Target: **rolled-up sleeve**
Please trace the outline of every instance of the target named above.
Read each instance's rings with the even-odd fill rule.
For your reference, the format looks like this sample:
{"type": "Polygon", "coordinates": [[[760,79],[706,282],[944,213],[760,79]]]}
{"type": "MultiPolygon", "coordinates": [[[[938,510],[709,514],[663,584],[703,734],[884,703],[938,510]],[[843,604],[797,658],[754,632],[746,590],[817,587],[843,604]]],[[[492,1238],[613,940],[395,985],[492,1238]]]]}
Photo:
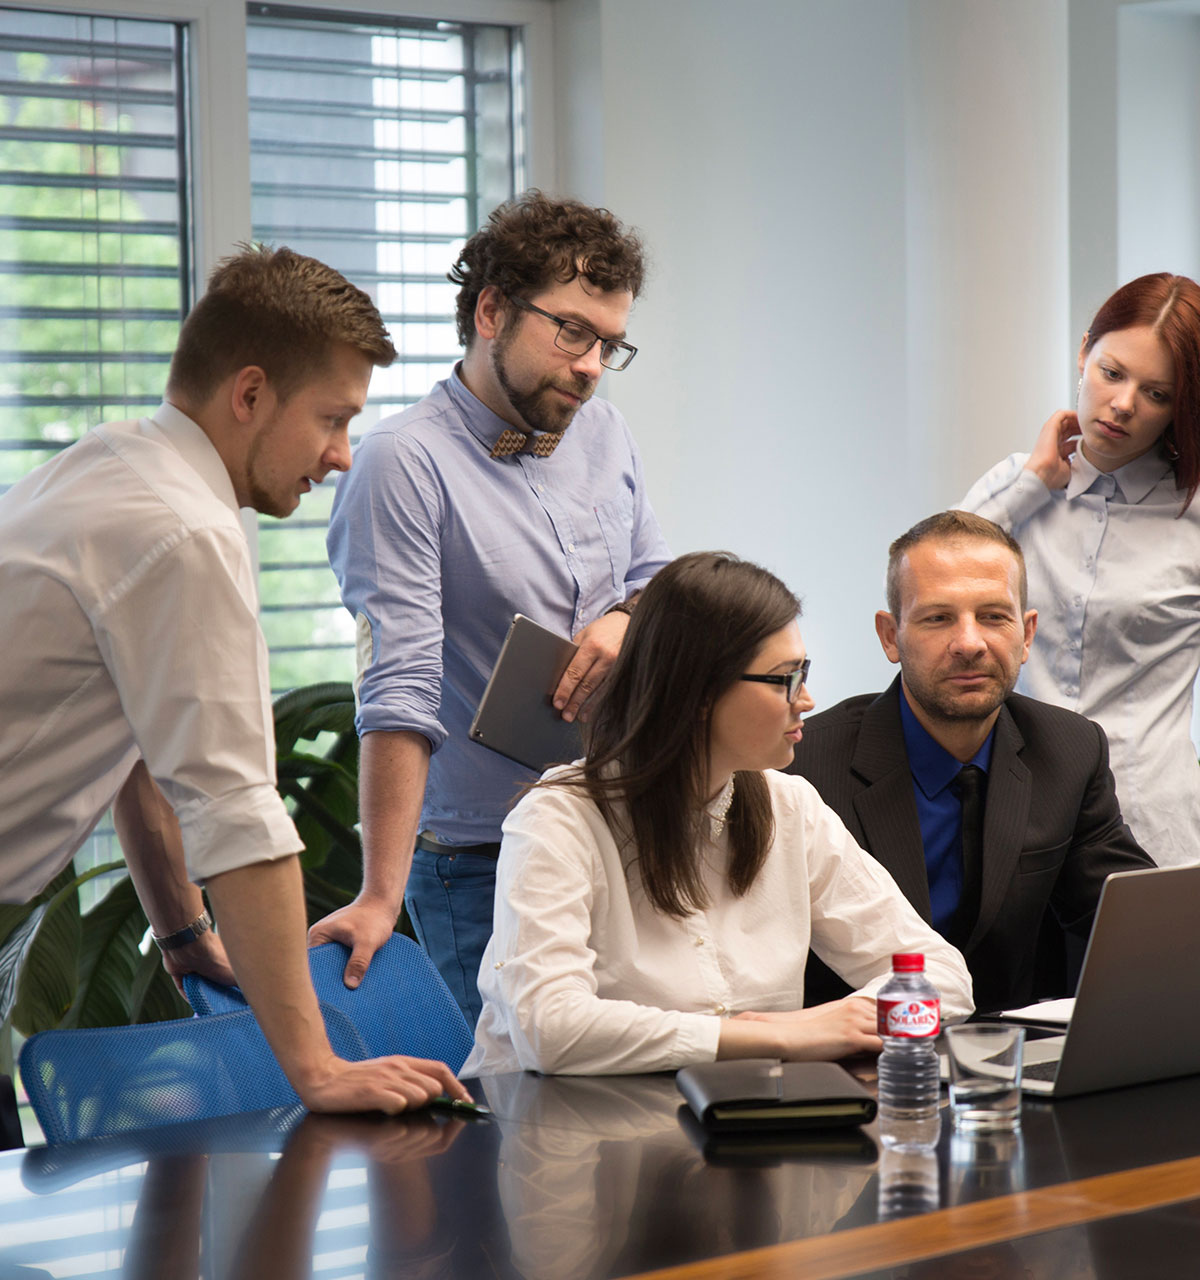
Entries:
{"type": "Polygon", "coordinates": [[[354,467],[339,480],[328,535],[328,551],[345,606],[355,618],[359,636],[358,731],[416,731],[426,736],[435,751],[448,735],[439,718],[443,642],[441,534],[443,492],[430,462],[416,446],[400,457],[401,443],[395,432],[366,435],[356,454],[354,467]]]}
{"type": "Polygon", "coordinates": [[[189,877],[198,882],[228,870],[297,853],[303,846],[275,786],[275,759],[266,644],[258,623],[248,549],[239,526],[232,525],[172,534],[154,547],[108,597],[98,602],[91,619],[96,640],[116,688],[139,751],[179,819],[189,877]]]}

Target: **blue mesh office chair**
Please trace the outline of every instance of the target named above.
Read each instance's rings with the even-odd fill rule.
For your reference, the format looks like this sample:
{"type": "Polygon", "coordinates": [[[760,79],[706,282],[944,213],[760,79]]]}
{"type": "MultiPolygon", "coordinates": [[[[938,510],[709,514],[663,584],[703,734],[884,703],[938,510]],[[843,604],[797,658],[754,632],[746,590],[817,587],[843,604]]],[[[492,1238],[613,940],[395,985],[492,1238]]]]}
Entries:
{"type": "MultiPolygon", "coordinates": [[[[48,1143],[71,1142],[171,1124],[299,1103],[249,1009],[214,1016],[117,1027],[45,1031],[32,1036],[21,1049],[20,1068],[29,1098],[48,1143]]],[[[350,1061],[370,1056],[360,1036],[339,1009],[321,1007],[334,1052],[350,1061]]]]}
{"type": "MultiPolygon", "coordinates": [[[[457,1074],[473,1046],[473,1036],[458,1006],[427,954],[413,940],[396,933],[376,954],[359,988],[346,989],[342,977],[351,949],[336,941],[309,949],[311,980],[323,1005],[337,1009],[347,1017],[367,1047],[367,1056],[398,1054],[444,1061],[457,1074]]],[[[195,1011],[202,1015],[247,1007],[239,989],[222,987],[192,974],[184,978],[185,995],[195,1011]]]]}

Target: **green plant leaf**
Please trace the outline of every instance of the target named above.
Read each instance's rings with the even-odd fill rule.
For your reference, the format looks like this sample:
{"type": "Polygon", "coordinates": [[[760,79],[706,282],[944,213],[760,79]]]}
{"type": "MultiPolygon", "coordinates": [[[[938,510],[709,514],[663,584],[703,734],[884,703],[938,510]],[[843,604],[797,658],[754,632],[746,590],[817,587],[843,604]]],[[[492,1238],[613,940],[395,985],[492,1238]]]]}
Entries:
{"type": "Polygon", "coordinates": [[[73,994],[78,966],[78,889],[83,883],[124,866],[121,861],[112,861],[77,875],[70,863],[29,903],[17,906],[7,905],[0,908],[0,1025],[9,1017],[26,1034],[56,1026],[65,1009],[60,1002],[73,994]],[[66,915],[43,935],[42,926],[47,916],[65,909],[66,915]]]}
{"type": "Polygon", "coordinates": [[[130,991],[130,1020],[134,1023],[145,1023],[189,1017],[193,1012],[178,991],[172,979],[163,967],[157,947],[139,957],[139,966],[130,991]]]}
{"type": "Polygon", "coordinates": [[[11,928],[0,950],[0,1024],[7,1024],[18,997],[21,973],[43,918],[48,908],[48,904],[42,903],[27,910],[24,919],[11,928]]]}
{"type": "Polygon", "coordinates": [[[78,960],[82,934],[77,883],[72,882],[49,902],[22,966],[17,999],[12,1014],[13,1025],[25,1036],[58,1026],[75,998],[79,972],[78,960]]]}
{"type": "Polygon", "coordinates": [[[126,1025],[130,1020],[130,990],[141,956],[138,947],[148,925],[131,880],[126,876],[116,883],[106,896],[82,918],[78,987],[74,1001],[60,1024],[64,1027],[89,1027],[126,1025]]]}
{"type": "Polygon", "coordinates": [[[353,727],[354,701],[352,686],[346,682],[326,682],[291,690],[277,698],[273,704],[277,756],[282,757],[291,751],[300,737],[314,739],[321,731],[341,732],[353,727]]]}

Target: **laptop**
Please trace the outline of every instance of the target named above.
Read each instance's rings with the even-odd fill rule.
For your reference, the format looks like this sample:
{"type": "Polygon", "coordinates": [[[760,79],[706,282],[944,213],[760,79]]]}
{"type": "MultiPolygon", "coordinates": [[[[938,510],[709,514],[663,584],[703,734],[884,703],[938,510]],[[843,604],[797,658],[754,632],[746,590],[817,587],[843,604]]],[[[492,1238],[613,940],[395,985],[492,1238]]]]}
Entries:
{"type": "Polygon", "coordinates": [[[518,613],[513,620],[469,730],[470,739],[540,773],[553,765],[573,761],[583,754],[580,723],[564,721],[550,699],[577,648],[576,644],[518,613]]]}
{"type": "MultiPolygon", "coordinates": [[[[1195,940],[1200,937],[1200,865],[1112,873],[1104,883],[1066,1035],[1026,1041],[1021,1088],[1031,1095],[1058,1098],[1200,1073],[1200,966],[1194,955],[1195,940]]],[[[1020,1011],[1019,1021],[1037,1021],[1036,1006],[1020,1011]]]]}

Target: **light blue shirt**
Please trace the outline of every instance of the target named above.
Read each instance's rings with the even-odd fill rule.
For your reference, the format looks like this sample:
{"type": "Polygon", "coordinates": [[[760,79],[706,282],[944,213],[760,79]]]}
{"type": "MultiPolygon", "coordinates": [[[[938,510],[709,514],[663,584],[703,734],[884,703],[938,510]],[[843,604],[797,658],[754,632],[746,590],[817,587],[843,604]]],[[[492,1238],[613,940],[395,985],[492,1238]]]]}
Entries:
{"type": "Polygon", "coordinates": [[[346,608],[356,617],[359,639],[358,732],[409,730],[423,733],[433,748],[421,824],[449,843],[498,842],[503,818],[533,773],[468,739],[467,732],[514,613],[519,612],[563,635],[573,635],[643,585],[670,557],[645,493],[640,456],[622,416],[605,400],[591,399],[582,406],[554,453],[545,459],[521,453],[494,460],[488,455],[506,424],[467,390],[457,369],[419,404],[370,428],[355,451],[353,468],[339,479],[328,536],[329,553],[346,608]]]}
{"type": "Polygon", "coordinates": [[[1200,500],[1179,516],[1183,499],[1166,456],[1157,448],[1107,475],[1096,470],[1078,451],[1072,458],[1068,487],[1050,492],[1039,478],[1024,469],[1028,454],[1013,454],[975,484],[959,506],[998,522],[1020,540],[1027,561],[1030,607],[1038,609],[1038,632],[1017,686],[1021,692],[1096,719],[1107,733],[1122,812],[1138,842],[1162,866],[1200,860],[1200,771],[1190,733],[1194,684],[1200,660],[1200,500]]]}

